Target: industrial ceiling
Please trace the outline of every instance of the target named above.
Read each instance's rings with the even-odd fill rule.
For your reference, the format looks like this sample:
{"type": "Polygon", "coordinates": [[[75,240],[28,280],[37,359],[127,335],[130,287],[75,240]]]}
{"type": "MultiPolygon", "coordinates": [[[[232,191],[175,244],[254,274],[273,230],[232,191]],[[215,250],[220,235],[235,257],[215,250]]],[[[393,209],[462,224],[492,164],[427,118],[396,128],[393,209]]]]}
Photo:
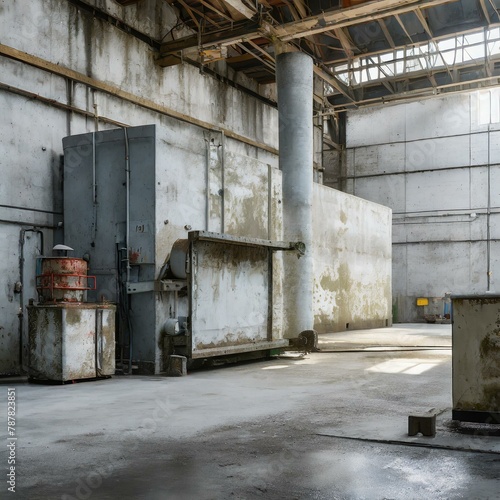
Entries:
{"type": "MultiPolygon", "coordinates": [[[[419,98],[444,92],[458,92],[498,85],[500,77],[500,0],[178,0],[169,0],[180,12],[179,23],[191,30],[191,35],[175,39],[172,31],[162,44],[157,62],[162,66],[177,64],[183,59],[196,59],[206,64],[224,58],[230,66],[263,84],[273,82],[275,77],[275,57],[280,51],[300,50],[310,54],[315,62],[315,72],[325,83],[324,107],[337,112],[369,104],[419,98]]],[[[119,3],[133,3],[133,0],[123,0],[119,3]]]]}

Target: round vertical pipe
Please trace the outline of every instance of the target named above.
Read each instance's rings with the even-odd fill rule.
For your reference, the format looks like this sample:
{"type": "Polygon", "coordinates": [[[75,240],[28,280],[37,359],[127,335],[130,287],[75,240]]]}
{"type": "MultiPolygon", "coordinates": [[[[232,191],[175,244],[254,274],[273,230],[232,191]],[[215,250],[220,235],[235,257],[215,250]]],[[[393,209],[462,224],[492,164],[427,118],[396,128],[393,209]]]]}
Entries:
{"type": "Polygon", "coordinates": [[[131,253],[130,244],[130,160],[129,143],[129,139],[126,126],[124,127],[125,153],[125,160],[126,182],[126,244],[127,254],[126,261],[127,265],[126,269],[127,277],[127,285],[130,281],[130,272],[131,268],[130,263],[130,251],[131,253]]]}
{"type": "Polygon", "coordinates": [[[314,320],[313,313],[313,270],[312,245],[313,154],[313,62],[309,56],[300,52],[286,52],[278,55],[276,63],[279,119],[279,161],[282,172],[283,192],[284,241],[302,241],[306,246],[305,254],[299,258],[295,254],[284,252],[284,338],[296,338],[302,331],[313,329],[314,320]]]}
{"type": "Polygon", "coordinates": [[[206,154],[205,163],[206,161],[205,170],[205,186],[206,190],[205,203],[205,230],[209,232],[210,223],[209,225],[210,219],[210,135],[204,132],[206,147],[206,154]]]}
{"type": "Polygon", "coordinates": [[[224,234],[225,232],[225,135],[224,131],[221,131],[221,188],[222,192],[221,199],[221,233],[224,234]]]}
{"type": "Polygon", "coordinates": [[[129,306],[130,302],[130,297],[128,294],[126,287],[130,281],[130,274],[131,270],[130,259],[130,182],[130,147],[128,134],[126,126],[124,127],[125,151],[126,188],[126,253],[127,251],[126,260],[126,284],[125,288],[126,294],[126,302],[127,306],[126,310],[127,324],[129,336],[129,353],[128,374],[132,374],[132,368],[133,338],[130,314],[129,306]]]}

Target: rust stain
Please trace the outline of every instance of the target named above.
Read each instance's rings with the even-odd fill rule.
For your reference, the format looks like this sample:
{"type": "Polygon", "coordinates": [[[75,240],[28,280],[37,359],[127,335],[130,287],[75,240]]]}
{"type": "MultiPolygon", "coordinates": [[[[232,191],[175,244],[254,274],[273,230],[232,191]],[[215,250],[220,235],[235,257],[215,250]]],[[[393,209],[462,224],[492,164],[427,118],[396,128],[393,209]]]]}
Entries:
{"type": "Polygon", "coordinates": [[[129,258],[130,264],[135,264],[139,261],[140,257],[140,253],[136,251],[130,251],[129,254],[129,258]]]}
{"type": "Polygon", "coordinates": [[[88,289],[87,276],[87,262],[78,258],[61,257],[59,258],[44,258],[42,261],[42,274],[37,277],[37,289],[45,301],[70,301],[79,302],[83,300],[84,290],[88,289]]]}

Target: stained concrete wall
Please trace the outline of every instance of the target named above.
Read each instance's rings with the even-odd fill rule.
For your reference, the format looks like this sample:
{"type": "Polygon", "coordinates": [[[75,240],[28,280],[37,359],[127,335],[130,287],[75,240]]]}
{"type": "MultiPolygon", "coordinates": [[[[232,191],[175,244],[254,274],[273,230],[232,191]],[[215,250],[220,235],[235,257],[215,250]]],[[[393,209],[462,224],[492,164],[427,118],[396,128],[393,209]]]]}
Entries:
{"type": "Polygon", "coordinates": [[[381,107],[349,112],[347,122],[347,160],[341,182],[347,192],[393,208],[393,288],[395,321],[422,321],[426,315],[445,314],[446,308],[444,298],[446,294],[483,293],[488,289],[488,271],[490,271],[490,290],[497,290],[500,270],[500,197],[497,187],[500,181],[500,137],[499,94],[497,90],[441,97],[413,103],[381,107]],[[431,299],[428,307],[417,307],[416,300],[419,296],[431,299]]]}
{"type": "Polygon", "coordinates": [[[315,321],[315,329],[320,333],[391,326],[392,322],[391,303],[391,209],[315,183],[314,188],[313,217],[314,262],[314,289],[313,302],[315,321]]]}
{"type": "MultiPolygon", "coordinates": [[[[26,233],[25,284],[23,297],[14,291],[21,278],[20,230],[36,226],[44,232],[44,252],[49,254],[54,242],[62,241],[63,233],[56,227],[62,223],[62,137],[117,127],[115,122],[127,125],[155,124],[164,131],[165,151],[171,143],[175,145],[175,164],[180,165],[178,175],[182,176],[183,165],[202,165],[203,173],[184,175],[185,182],[204,176],[206,148],[206,130],[129,102],[71,79],[48,72],[26,63],[0,56],[0,179],[0,250],[2,254],[0,275],[0,374],[19,371],[20,343],[19,314],[29,299],[36,296],[33,274],[35,255],[42,251],[37,233],[26,233]],[[35,95],[18,94],[28,91],[35,95]]],[[[15,2],[0,0],[1,43],[59,66],[82,73],[98,82],[112,85],[192,118],[213,124],[214,129],[225,127],[251,140],[264,143],[272,149],[278,146],[277,109],[254,95],[260,90],[257,83],[219,63],[218,69],[225,77],[249,89],[253,94],[238,90],[188,64],[162,69],[155,65],[153,51],[148,44],[89,13],[79,10],[66,0],[39,0],[31,2],[15,2]]],[[[178,21],[177,13],[165,0],[148,0],[125,8],[110,0],[88,0],[89,4],[121,19],[136,29],[159,41],[178,21]]],[[[226,137],[226,153],[261,161],[278,169],[277,156],[269,151],[226,137]]],[[[196,218],[187,211],[181,217],[192,226],[196,218]]]]}
{"type": "MultiPolygon", "coordinates": [[[[21,353],[21,336],[20,321],[27,322],[22,313],[29,299],[35,298],[34,265],[36,255],[49,253],[54,243],[63,241],[62,158],[62,137],[124,126],[155,124],[165,132],[161,136],[167,151],[175,144],[175,156],[171,158],[179,166],[176,175],[196,185],[203,174],[197,175],[183,166],[205,165],[207,135],[223,127],[249,140],[225,138],[226,155],[258,161],[277,170],[279,161],[274,151],[278,146],[278,117],[276,108],[256,95],[260,90],[257,83],[219,63],[215,67],[223,79],[216,78],[187,63],[164,69],[155,66],[153,51],[148,43],[91,13],[78,9],[68,0],[35,0],[31,2],[0,0],[1,44],[25,53],[23,62],[0,55],[0,237],[0,374],[19,372],[21,355],[26,362],[26,352],[21,353]],[[164,111],[131,102],[98,88],[108,84],[187,117],[184,121],[173,118],[164,111]],[[45,61],[60,70],[73,70],[91,79],[90,83],[43,69],[45,61]],[[193,119],[204,120],[212,131],[186,122],[193,119]],[[232,81],[252,91],[248,93],[222,81],[232,81]],[[43,232],[43,249],[40,233],[23,231],[35,227],[43,232]],[[18,281],[24,284],[23,293],[18,293],[18,281]],[[252,141],[262,143],[264,147],[252,146],[252,141]],[[21,265],[22,248],[25,263],[21,265]],[[31,55],[41,59],[34,62],[31,55]]],[[[164,39],[178,23],[178,13],[165,0],[145,0],[129,7],[122,7],[112,0],[86,0],[88,4],[123,21],[135,29],[156,40],[164,39]]],[[[204,220],[204,211],[194,215],[190,207],[179,216],[179,226],[204,220]]],[[[238,210],[248,210],[241,201],[249,196],[228,198],[227,204],[238,210]]],[[[315,150],[316,169],[321,170],[321,147],[315,150]]],[[[220,220],[216,212],[211,221],[215,231],[220,220]]],[[[229,231],[234,221],[234,213],[226,219],[229,231]]],[[[316,126],[316,143],[320,144],[321,130],[316,126]]],[[[277,183],[270,187],[278,201],[277,183]]],[[[271,232],[281,231],[278,220],[271,232]]],[[[200,208],[205,202],[198,197],[195,202],[200,208]]],[[[187,33],[174,29],[177,37],[187,33]]],[[[267,87],[264,95],[273,95],[267,87]]]]}

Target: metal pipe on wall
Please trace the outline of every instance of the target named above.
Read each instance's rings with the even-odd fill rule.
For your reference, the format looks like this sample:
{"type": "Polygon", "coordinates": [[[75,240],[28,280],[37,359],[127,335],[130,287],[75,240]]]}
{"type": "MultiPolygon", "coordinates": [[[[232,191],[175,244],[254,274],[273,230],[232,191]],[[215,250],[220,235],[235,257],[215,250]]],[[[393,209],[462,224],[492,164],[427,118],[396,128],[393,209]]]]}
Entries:
{"type": "Polygon", "coordinates": [[[126,248],[127,252],[126,259],[126,276],[127,276],[126,280],[127,284],[130,280],[130,213],[130,168],[129,145],[129,140],[126,126],[124,129],[125,149],[125,160],[126,182],[126,248]]]}
{"type": "Polygon", "coordinates": [[[58,223],[61,225],[56,225],[44,224],[34,223],[31,221],[12,220],[4,219],[0,219],[0,223],[5,224],[9,224],[19,226],[33,226],[38,228],[51,229],[58,229],[62,227],[62,223],[58,223]]]}
{"type": "Polygon", "coordinates": [[[96,134],[94,131],[92,134],[92,187],[93,209],[92,237],[93,242],[96,238],[97,226],[97,195],[96,172],[96,134]]]}
{"type": "Polygon", "coordinates": [[[20,286],[19,295],[20,305],[18,317],[19,319],[19,366],[23,369],[23,350],[24,328],[24,265],[25,261],[24,250],[25,236],[28,231],[39,235],[40,239],[40,255],[43,255],[44,251],[44,235],[43,231],[36,227],[31,228],[20,229],[19,245],[20,249],[19,254],[19,264],[20,286]]]}
{"type": "Polygon", "coordinates": [[[129,305],[130,297],[126,289],[126,287],[130,281],[130,274],[131,270],[130,261],[130,187],[130,148],[127,127],[124,128],[125,154],[126,186],[126,260],[126,284],[123,296],[126,297],[126,302],[127,306],[126,310],[127,324],[129,336],[129,355],[128,374],[132,374],[132,354],[133,350],[132,343],[132,330],[129,305]]]}
{"type": "Polygon", "coordinates": [[[221,194],[221,233],[224,234],[225,230],[225,136],[224,131],[221,131],[221,194]]]}
{"type": "Polygon", "coordinates": [[[487,174],[487,227],[487,247],[486,251],[487,255],[487,292],[491,292],[491,278],[492,274],[491,267],[491,196],[491,137],[492,115],[492,94],[490,90],[489,111],[488,138],[487,143],[488,153],[487,151],[488,158],[487,165],[488,163],[487,174]]]}
{"type": "Polygon", "coordinates": [[[210,134],[204,131],[204,135],[206,146],[205,169],[205,187],[206,191],[205,202],[205,227],[206,231],[209,231],[210,211],[210,134]]]}
{"type": "Polygon", "coordinates": [[[314,323],[313,306],[312,209],[313,187],[313,60],[307,55],[300,52],[286,52],[278,55],[276,61],[279,121],[279,162],[283,177],[283,198],[284,240],[289,241],[302,241],[306,248],[305,253],[300,259],[295,255],[285,253],[284,258],[285,284],[284,291],[284,338],[296,338],[303,330],[312,330],[314,323]]]}

